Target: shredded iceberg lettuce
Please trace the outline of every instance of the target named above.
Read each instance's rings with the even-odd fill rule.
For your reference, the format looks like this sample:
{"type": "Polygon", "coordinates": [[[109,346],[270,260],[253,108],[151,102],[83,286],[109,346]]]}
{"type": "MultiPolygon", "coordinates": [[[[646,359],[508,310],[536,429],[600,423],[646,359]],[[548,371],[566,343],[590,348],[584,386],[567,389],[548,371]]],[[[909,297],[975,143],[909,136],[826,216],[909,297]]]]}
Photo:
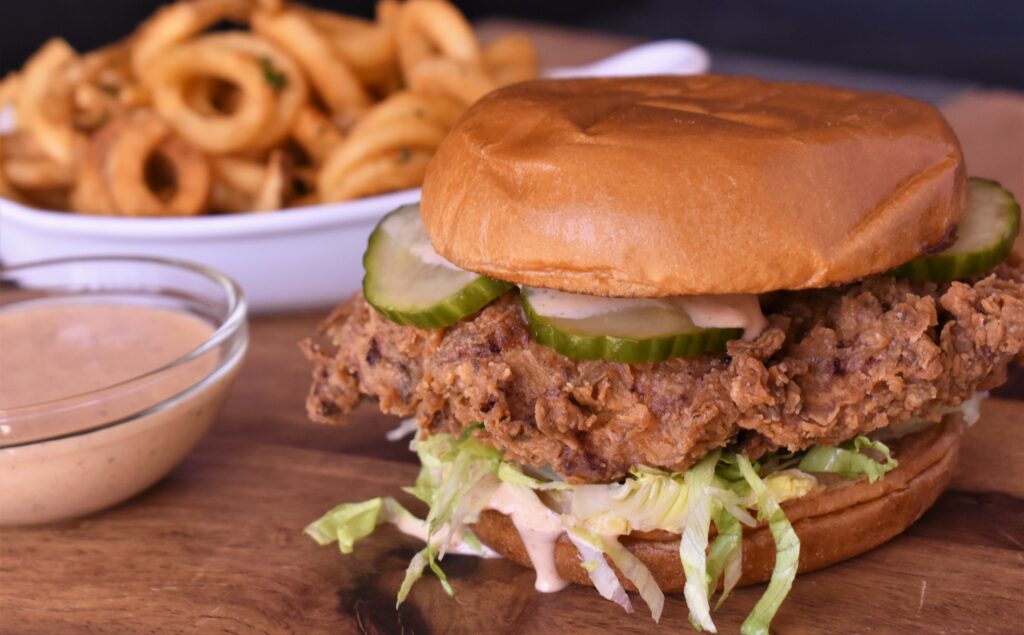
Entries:
{"type": "Polygon", "coordinates": [[[799,558],[800,546],[799,538],[785,514],[765,483],[758,475],[747,458],[740,454],[736,456],[737,464],[744,479],[756,496],[759,519],[767,522],[775,543],[776,551],[776,562],[767,589],[741,627],[742,635],[767,635],[769,631],[769,624],[788,593],[796,576],[799,558]]]}
{"type": "Polygon", "coordinates": [[[564,531],[579,553],[581,565],[600,594],[632,612],[631,601],[612,565],[636,587],[657,622],[664,608],[664,594],[650,570],[618,539],[635,531],[662,530],[680,535],[679,556],[685,576],[684,595],[694,627],[715,632],[710,601],[721,586],[715,609],[729,596],[741,575],[743,527],[766,522],[776,544],[776,564],[766,591],[744,623],[743,633],[767,633],[769,624],[793,583],[799,560],[800,541],[779,504],[820,487],[812,473],[829,472],[845,478],[878,479],[897,465],[885,444],[862,436],[833,448],[813,448],[805,453],[780,453],[753,463],[742,455],[715,451],[687,472],[675,473],[639,466],[619,483],[575,485],[545,477],[544,472],[525,473],[517,464],[504,460],[501,452],[472,438],[478,427],[470,427],[458,436],[443,434],[414,439],[410,446],[418,455],[422,466],[414,486],[404,489],[430,508],[422,520],[388,496],[337,506],[305,529],[320,545],[337,542],[342,553],[351,553],[355,542],[373,532],[382,523],[392,523],[404,532],[422,538],[427,545],[412,558],[398,593],[399,605],[429,567],[449,595],[455,592],[439,564],[448,552],[493,555],[469,530],[500,487],[526,488],[560,518],[564,531]]]}
{"type": "Polygon", "coordinates": [[[880,441],[874,441],[865,436],[860,436],[833,447],[817,446],[810,448],[801,459],[798,465],[800,471],[814,473],[833,473],[848,479],[856,479],[865,475],[871,483],[880,479],[888,472],[897,467],[898,463],[891,455],[889,448],[880,441]]]}
{"type": "Polygon", "coordinates": [[[581,565],[587,572],[589,577],[600,594],[605,598],[613,601],[621,606],[628,613],[632,613],[633,609],[627,593],[614,572],[605,559],[600,539],[585,530],[570,526],[566,528],[566,534],[577,549],[582,561],[581,565]]]}
{"type": "Polygon", "coordinates": [[[520,485],[537,491],[558,490],[565,490],[572,489],[573,486],[563,481],[542,481],[526,474],[518,468],[513,466],[511,463],[502,461],[498,469],[497,476],[503,482],[515,485],[520,485]]]}
{"type": "Polygon", "coordinates": [[[712,595],[721,578],[723,584],[723,590],[715,606],[716,609],[723,603],[739,580],[742,569],[742,521],[723,507],[718,507],[715,512],[713,518],[717,534],[709,549],[707,560],[708,595],[712,595]]]}
{"type": "Polygon", "coordinates": [[[432,544],[428,544],[425,548],[415,554],[407,568],[406,573],[397,595],[396,608],[400,606],[405,600],[414,583],[422,577],[425,567],[429,566],[431,570],[438,578],[445,592],[450,596],[454,596],[454,591],[443,571],[437,563],[437,548],[432,544]]]}
{"type": "Polygon", "coordinates": [[[664,593],[658,585],[653,575],[643,562],[620,543],[617,536],[607,536],[601,539],[601,550],[623,574],[637,589],[641,597],[649,607],[652,618],[655,622],[659,621],[664,605],[664,593]]]}
{"type": "Polygon", "coordinates": [[[402,516],[417,522],[422,522],[391,497],[378,497],[361,502],[342,504],[334,508],[319,519],[306,527],[304,531],[321,545],[325,545],[337,540],[341,552],[345,554],[351,553],[355,542],[360,539],[373,533],[377,525],[386,522],[398,524],[402,516]]]}
{"type": "Polygon", "coordinates": [[[684,482],[687,487],[684,527],[679,546],[680,557],[685,575],[684,594],[690,613],[690,621],[697,630],[706,629],[712,632],[718,632],[710,616],[710,607],[707,558],[710,527],[714,503],[710,491],[715,474],[715,467],[719,459],[720,451],[714,451],[693,468],[684,474],[684,482]]]}
{"type": "Polygon", "coordinates": [[[632,470],[630,476],[619,483],[595,485],[576,485],[569,491],[553,495],[569,502],[564,506],[577,525],[584,527],[599,535],[625,535],[633,531],[648,531],[661,529],[674,533],[682,534],[686,519],[687,487],[682,474],[671,474],[650,468],[639,467],[632,470]]]}

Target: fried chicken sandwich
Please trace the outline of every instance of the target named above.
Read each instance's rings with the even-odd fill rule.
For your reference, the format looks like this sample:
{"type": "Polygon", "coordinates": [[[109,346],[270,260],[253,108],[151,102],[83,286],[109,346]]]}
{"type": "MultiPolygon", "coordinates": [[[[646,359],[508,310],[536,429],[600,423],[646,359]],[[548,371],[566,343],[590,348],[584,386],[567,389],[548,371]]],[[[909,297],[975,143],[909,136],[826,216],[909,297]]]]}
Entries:
{"type": "Polygon", "coordinates": [[[343,551],[385,521],[426,541],[410,566],[399,599],[428,566],[451,588],[438,563],[448,553],[499,554],[536,570],[539,591],[556,591],[570,582],[588,584],[629,611],[634,590],[658,619],[666,592],[683,592],[694,626],[713,631],[712,600],[739,585],[768,581],[766,591],[744,624],[743,632],[764,632],[797,575],[850,558],[898,535],[926,511],[951,479],[963,429],[978,419],[978,403],[1024,352],[1024,268],[1011,252],[1021,213],[1012,196],[994,182],[968,178],[959,144],[941,114],[923,103],[897,96],[735,77],[705,76],[532,81],[500,89],[479,100],[457,123],[430,163],[419,205],[399,209],[383,219],[368,242],[363,291],[333,313],[304,347],[316,370],[307,409],[314,420],[338,424],[363,395],[376,399],[382,411],[412,419],[422,472],[410,491],[430,509],[423,520],[389,497],[341,505],[307,528],[322,543],[338,541],[343,551]]]}

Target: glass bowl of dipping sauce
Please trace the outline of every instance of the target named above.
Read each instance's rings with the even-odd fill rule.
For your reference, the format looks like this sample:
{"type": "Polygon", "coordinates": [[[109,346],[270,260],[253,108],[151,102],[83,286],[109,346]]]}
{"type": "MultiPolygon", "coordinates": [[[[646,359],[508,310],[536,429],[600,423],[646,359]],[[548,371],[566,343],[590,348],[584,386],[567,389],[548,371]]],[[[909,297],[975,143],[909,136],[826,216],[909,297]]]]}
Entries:
{"type": "Polygon", "coordinates": [[[115,505],[152,485],[176,466],[208,431],[243,360],[248,343],[245,300],[236,283],[221,274],[199,265],[160,259],[121,257],[97,257],[54,260],[0,268],[0,525],[26,525],[75,518],[115,505]]]}

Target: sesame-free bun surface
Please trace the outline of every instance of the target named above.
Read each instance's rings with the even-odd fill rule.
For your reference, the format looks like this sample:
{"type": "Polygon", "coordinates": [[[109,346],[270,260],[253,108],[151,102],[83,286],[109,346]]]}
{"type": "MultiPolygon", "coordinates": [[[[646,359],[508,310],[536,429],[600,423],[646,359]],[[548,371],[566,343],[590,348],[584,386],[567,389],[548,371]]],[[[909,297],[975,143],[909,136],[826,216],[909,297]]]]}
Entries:
{"type": "Polygon", "coordinates": [[[650,296],[761,292],[819,287],[858,279],[903,263],[948,239],[966,202],[966,178],[960,146],[941,114],[926,104],[898,96],[737,77],[706,75],[533,81],[502,88],[484,97],[468,110],[441,145],[427,170],[420,209],[436,251],[460,267],[517,283],[606,296],[650,296]]]}
{"type": "MultiPolygon", "coordinates": [[[[809,572],[854,557],[895,537],[921,516],[935,501],[951,480],[957,461],[963,424],[961,415],[946,416],[944,422],[889,444],[900,465],[876,483],[869,483],[866,479],[834,483],[801,498],[781,504],[801,541],[798,573],[809,572]]],[[[662,590],[669,592],[682,591],[686,579],[679,560],[678,536],[661,531],[621,538],[622,543],[650,569],[662,590]]],[[[489,510],[482,513],[472,530],[480,540],[503,556],[530,568],[531,563],[517,531],[508,516],[489,510]]],[[[744,527],[741,585],[768,581],[774,566],[775,548],[769,528],[763,523],[754,529],[744,527]]],[[[573,544],[563,533],[555,544],[556,565],[560,576],[577,584],[592,585],[573,544]]],[[[620,579],[627,589],[636,590],[621,574],[620,579]]]]}

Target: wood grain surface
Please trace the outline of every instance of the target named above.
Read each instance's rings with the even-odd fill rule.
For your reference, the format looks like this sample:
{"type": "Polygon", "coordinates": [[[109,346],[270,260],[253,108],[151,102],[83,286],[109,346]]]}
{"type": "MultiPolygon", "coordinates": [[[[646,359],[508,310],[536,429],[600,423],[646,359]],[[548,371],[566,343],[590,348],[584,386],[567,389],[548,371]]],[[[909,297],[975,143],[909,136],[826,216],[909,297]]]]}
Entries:
{"type": "MultiPolygon", "coordinates": [[[[458,594],[453,601],[429,577],[416,586],[408,604],[396,613],[392,603],[406,563],[417,549],[416,541],[386,529],[360,544],[354,555],[342,556],[333,547],[319,548],[300,532],[303,525],[339,500],[395,493],[414,478],[416,466],[344,453],[381,432],[391,421],[369,417],[349,429],[334,429],[334,450],[304,448],[323,432],[306,436],[300,423],[291,438],[267,442],[232,431],[229,418],[169,477],[139,498],[95,517],[41,528],[3,530],[0,539],[0,632],[23,635],[69,633],[472,633],[647,632],[655,627],[641,610],[629,616],[588,589],[572,588],[553,596],[534,593],[531,573],[507,562],[453,557],[444,563],[458,594]]],[[[1019,403],[995,399],[986,405],[984,422],[968,431],[960,473],[939,503],[903,536],[850,562],[799,578],[775,623],[778,633],[862,632],[1011,633],[1024,622],[1019,593],[1024,584],[1024,464],[1018,459],[1024,436],[1019,403]]],[[[734,632],[762,589],[740,589],[715,616],[724,632],[734,632]]],[[[679,597],[671,598],[658,632],[688,632],[685,606],[679,597]]],[[[245,397],[240,390],[231,407],[245,397]]]]}
{"type": "MultiPolygon", "coordinates": [[[[430,576],[417,585],[403,609],[394,610],[394,595],[417,542],[388,529],[360,543],[354,555],[341,556],[334,547],[321,548],[301,533],[302,527],[338,501],[392,494],[415,477],[416,465],[403,443],[386,443],[382,434],[398,420],[377,414],[372,405],[361,405],[344,428],[309,424],[302,408],[310,370],[294,344],[311,331],[323,312],[255,318],[249,359],[214,430],[177,470],[151,490],[114,509],[80,520],[40,527],[0,530],[0,635],[123,634],[574,633],[690,632],[683,600],[671,597],[658,627],[641,609],[629,616],[590,589],[574,588],[549,596],[532,591],[533,573],[505,561],[452,557],[444,562],[458,595],[450,600],[430,576]]],[[[998,397],[985,403],[983,420],[967,432],[958,475],[934,508],[902,536],[854,560],[799,578],[774,624],[776,633],[1022,633],[1024,622],[1024,401],[1024,373],[1017,369],[998,397]]],[[[978,112],[999,111],[987,128],[970,117],[970,103],[958,102],[956,116],[968,132],[965,145],[980,164],[988,155],[979,139],[1007,140],[1024,117],[1024,105],[1008,110],[979,94],[969,96],[978,112]]],[[[565,34],[541,42],[548,63],[579,63],[622,47],[625,40],[565,34]]],[[[715,616],[721,632],[735,632],[764,587],[739,590],[715,616]]],[[[1010,153],[992,166],[1014,178],[1021,168],[1010,153]]]]}

